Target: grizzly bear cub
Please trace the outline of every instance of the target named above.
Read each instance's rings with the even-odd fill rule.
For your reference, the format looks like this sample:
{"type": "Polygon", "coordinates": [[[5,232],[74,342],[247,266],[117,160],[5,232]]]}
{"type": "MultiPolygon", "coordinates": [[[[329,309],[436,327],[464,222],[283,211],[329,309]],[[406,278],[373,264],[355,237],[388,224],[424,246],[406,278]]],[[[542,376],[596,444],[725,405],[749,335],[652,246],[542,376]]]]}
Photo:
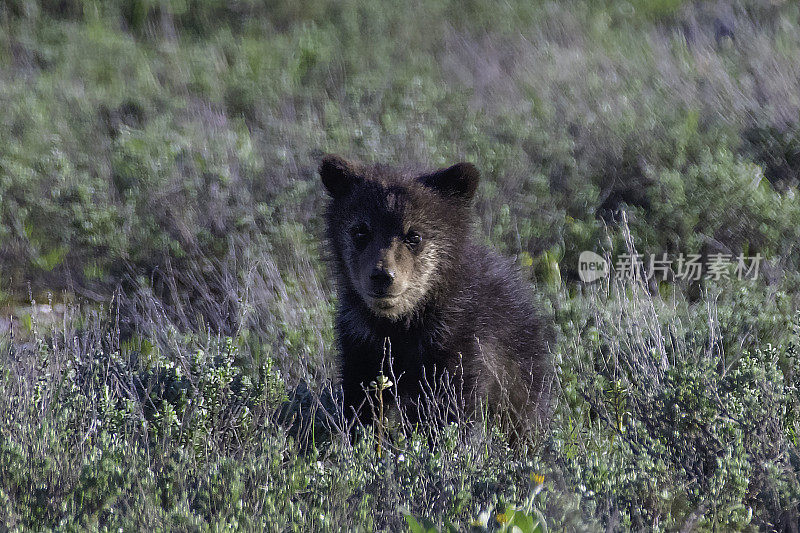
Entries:
{"type": "Polygon", "coordinates": [[[524,284],[512,264],[470,238],[471,202],[479,181],[479,172],[472,164],[462,163],[429,173],[418,174],[381,165],[361,165],[330,154],[323,158],[319,170],[323,184],[332,198],[327,210],[327,238],[337,279],[338,299],[336,329],[341,357],[340,366],[346,414],[367,423],[373,418],[369,386],[381,372],[394,382],[394,390],[383,396],[397,399],[406,418],[414,422],[435,418],[441,423],[454,418],[452,406],[429,405],[440,390],[470,415],[482,404],[492,413],[509,414],[514,430],[530,430],[545,415],[551,374],[548,352],[553,339],[551,327],[537,315],[528,284],[524,284]]]}

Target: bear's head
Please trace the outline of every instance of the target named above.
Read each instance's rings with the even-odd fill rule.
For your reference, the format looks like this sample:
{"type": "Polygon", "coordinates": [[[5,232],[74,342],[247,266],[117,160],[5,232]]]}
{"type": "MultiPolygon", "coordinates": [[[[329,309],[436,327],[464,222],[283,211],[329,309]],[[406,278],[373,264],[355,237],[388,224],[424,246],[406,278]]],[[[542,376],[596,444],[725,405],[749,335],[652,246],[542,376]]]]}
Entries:
{"type": "Polygon", "coordinates": [[[461,255],[461,246],[465,242],[470,223],[470,205],[478,184],[479,172],[471,163],[462,163],[432,172],[418,173],[397,170],[383,165],[361,165],[333,155],[323,157],[319,171],[323,184],[332,198],[327,215],[328,237],[340,280],[345,289],[352,289],[374,315],[392,320],[398,320],[416,311],[446,283],[461,255]]]}

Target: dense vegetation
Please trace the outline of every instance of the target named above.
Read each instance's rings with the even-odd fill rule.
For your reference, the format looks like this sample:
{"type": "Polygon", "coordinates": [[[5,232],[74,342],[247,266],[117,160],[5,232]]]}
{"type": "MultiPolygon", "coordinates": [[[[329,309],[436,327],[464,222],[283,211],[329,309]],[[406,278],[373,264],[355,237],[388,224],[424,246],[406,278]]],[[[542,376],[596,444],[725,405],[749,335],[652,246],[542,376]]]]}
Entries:
{"type": "Polygon", "coordinates": [[[471,2],[415,1],[389,8],[366,0],[275,2],[264,0],[7,0],[0,10],[0,529],[381,529],[469,527],[572,530],[796,530],[800,521],[800,275],[800,6],[788,0],[611,0],[471,2]],[[320,247],[323,196],[315,167],[323,151],[371,161],[441,165],[468,159],[482,168],[475,229],[492,245],[516,259],[560,331],[555,356],[559,382],[551,428],[533,448],[512,448],[492,421],[413,434],[379,424],[352,444],[337,419],[331,285],[320,247]],[[578,254],[587,249],[615,258],[624,253],[764,256],[758,280],[611,279],[588,285],[577,280],[578,254]]]}

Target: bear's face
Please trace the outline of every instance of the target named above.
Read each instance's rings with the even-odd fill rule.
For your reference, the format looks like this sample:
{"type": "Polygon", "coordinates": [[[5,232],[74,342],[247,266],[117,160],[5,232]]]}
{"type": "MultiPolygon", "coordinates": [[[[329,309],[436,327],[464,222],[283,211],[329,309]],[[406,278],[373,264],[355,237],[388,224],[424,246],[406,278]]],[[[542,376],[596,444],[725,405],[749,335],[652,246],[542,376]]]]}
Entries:
{"type": "Polygon", "coordinates": [[[335,156],[327,156],[319,169],[323,182],[333,199],[328,214],[328,236],[334,251],[340,274],[374,315],[392,320],[397,320],[414,312],[434,289],[465,235],[469,220],[468,207],[478,182],[478,172],[472,165],[464,163],[429,174],[410,177],[383,167],[364,168],[335,156]]]}

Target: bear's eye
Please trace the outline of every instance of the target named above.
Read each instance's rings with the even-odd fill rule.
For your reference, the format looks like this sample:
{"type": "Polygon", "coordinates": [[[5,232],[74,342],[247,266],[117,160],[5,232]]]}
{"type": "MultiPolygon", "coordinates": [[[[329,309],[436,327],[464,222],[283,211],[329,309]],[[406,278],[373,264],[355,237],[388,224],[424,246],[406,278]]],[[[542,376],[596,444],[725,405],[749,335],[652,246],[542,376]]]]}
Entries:
{"type": "Polygon", "coordinates": [[[350,231],[351,236],[354,242],[358,245],[362,245],[366,243],[369,238],[369,229],[367,225],[363,223],[361,223],[352,227],[350,231]]]}
{"type": "Polygon", "coordinates": [[[414,231],[409,231],[407,235],[405,236],[404,241],[407,246],[412,249],[416,248],[422,242],[422,238],[419,234],[414,231]]]}

